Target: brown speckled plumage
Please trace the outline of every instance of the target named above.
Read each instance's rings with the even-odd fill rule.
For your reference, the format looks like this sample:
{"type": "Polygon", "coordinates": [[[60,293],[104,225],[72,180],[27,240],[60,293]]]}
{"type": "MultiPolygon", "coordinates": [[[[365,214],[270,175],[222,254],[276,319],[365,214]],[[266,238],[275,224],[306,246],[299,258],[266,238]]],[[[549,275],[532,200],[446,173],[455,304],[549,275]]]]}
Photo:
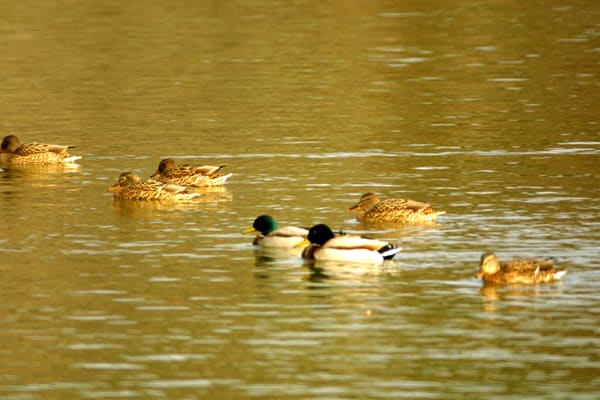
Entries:
{"type": "Polygon", "coordinates": [[[2,153],[2,161],[7,163],[16,164],[29,164],[40,165],[63,164],[72,163],[82,157],[76,156],[70,156],[68,150],[71,146],[39,143],[35,142],[31,143],[21,144],[17,136],[13,135],[7,135],[3,140],[0,149],[0,153],[2,153]]]}
{"type": "Polygon", "coordinates": [[[120,175],[117,183],[108,189],[113,192],[116,199],[137,200],[181,201],[189,200],[200,195],[194,192],[194,188],[161,182],[153,179],[141,181],[138,175],[132,172],[125,172],[120,175]]]}
{"type": "Polygon", "coordinates": [[[532,283],[551,282],[560,279],[567,271],[556,271],[554,268],[554,260],[550,258],[544,259],[517,259],[504,262],[500,262],[494,253],[485,253],[481,256],[480,265],[480,270],[476,277],[482,279],[487,283],[499,284],[500,283],[532,283]]]}
{"type": "Polygon", "coordinates": [[[200,166],[178,165],[171,159],[164,159],[160,161],[157,171],[150,177],[163,182],[186,186],[216,186],[223,185],[232,174],[222,175],[220,173],[221,169],[226,165],[212,166],[208,165],[200,166]]]}
{"type": "Polygon", "coordinates": [[[373,193],[365,193],[357,204],[349,208],[348,211],[358,211],[357,219],[362,222],[418,222],[433,221],[438,215],[445,214],[445,211],[435,211],[431,208],[430,204],[407,199],[391,199],[381,200],[373,193]]]}

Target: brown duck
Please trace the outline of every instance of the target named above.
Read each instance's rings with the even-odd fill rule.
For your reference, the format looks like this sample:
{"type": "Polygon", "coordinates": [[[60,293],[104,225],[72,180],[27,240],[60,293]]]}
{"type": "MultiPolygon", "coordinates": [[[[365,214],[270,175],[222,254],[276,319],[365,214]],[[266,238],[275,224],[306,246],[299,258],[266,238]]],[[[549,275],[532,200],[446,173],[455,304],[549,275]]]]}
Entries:
{"type": "Polygon", "coordinates": [[[173,159],[164,159],[160,161],[157,171],[150,177],[163,182],[186,186],[195,186],[199,187],[206,186],[219,186],[225,184],[227,180],[232,174],[221,175],[220,171],[225,165],[214,166],[208,165],[197,166],[187,165],[177,165],[173,159]]]}
{"type": "Polygon", "coordinates": [[[476,277],[483,279],[484,282],[493,284],[506,283],[532,283],[551,282],[559,279],[568,272],[566,270],[558,271],[554,270],[554,261],[552,258],[542,259],[517,259],[504,262],[500,262],[494,253],[485,253],[481,255],[480,270],[476,277]]]}
{"type": "Polygon", "coordinates": [[[124,172],[120,175],[116,184],[106,190],[113,192],[115,199],[136,200],[182,201],[186,201],[195,198],[201,195],[193,191],[197,188],[166,183],[151,179],[145,181],[141,181],[139,176],[132,172],[124,172]]]}
{"type": "Polygon", "coordinates": [[[362,195],[359,202],[347,210],[350,211],[358,211],[357,220],[364,222],[398,222],[402,223],[413,222],[431,222],[439,215],[447,213],[444,211],[434,211],[430,204],[422,202],[406,199],[389,199],[381,200],[376,194],[368,192],[362,195]]]}
{"type": "Polygon", "coordinates": [[[9,135],[3,138],[0,149],[0,160],[4,163],[27,165],[41,165],[72,164],[77,160],[81,158],[80,156],[71,156],[68,151],[72,146],[39,143],[35,142],[22,144],[16,135],[9,135]]]}

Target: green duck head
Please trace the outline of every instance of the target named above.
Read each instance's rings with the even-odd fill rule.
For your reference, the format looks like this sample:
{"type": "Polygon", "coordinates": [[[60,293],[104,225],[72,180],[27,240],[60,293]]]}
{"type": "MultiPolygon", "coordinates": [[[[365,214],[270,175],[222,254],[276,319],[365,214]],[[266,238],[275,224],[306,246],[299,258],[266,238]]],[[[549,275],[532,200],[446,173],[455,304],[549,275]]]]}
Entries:
{"type": "Polygon", "coordinates": [[[265,236],[274,231],[279,227],[274,219],[274,218],[268,215],[261,215],[255,219],[252,226],[243,231],[243,233],[259,232],[265,236]]]}

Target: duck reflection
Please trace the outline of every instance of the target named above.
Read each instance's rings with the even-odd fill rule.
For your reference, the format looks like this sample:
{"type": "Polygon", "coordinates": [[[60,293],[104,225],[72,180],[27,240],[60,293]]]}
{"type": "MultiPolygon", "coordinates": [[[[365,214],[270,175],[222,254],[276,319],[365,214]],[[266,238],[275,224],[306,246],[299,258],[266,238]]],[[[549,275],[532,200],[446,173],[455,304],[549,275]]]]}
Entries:
{"type": "Polygon", "coordinates": [[[316,267],[314,262],[306,262],[305,265],[308,269],[309,273],[304,279],[309,282],[314,283],[323,283],[333,278],[333,276],[326,271],[326,270],[322,268],[316,267]]]}
{"type": "Polygon", "coordinates": [[[198,193],[200,195],[187,202],[155,201],[142,201],[118,199],[114,199],[113,204],[115,208],[121,215],[134,216],[141,215],[158,210],[205,210],[210,211],[219,210],[223,210],[233,197],[231,193],[224,187],[203,187],[194,189],[194,193],[198,193]]]}
{"type": "Polygon", "coordinates": [[[536,296],[551,293],[559,286],[562,284],[556,283],[549,285],[528,285],[524,284],[502,285],[491,283],[484,283],[480,289],[480,292],[486,299],[496,301],[505,299],[511,297],[536,296]]]}
{"type": "Polygon", "coordinates": [[[416,221],[409,223],[404,222],[386,221],[371,221],[373,222],[360,221],[357,226],[359,229],[366,230],[401,230],[407,232],[424,232],[431,229],[436,228],[443,226],[443,224],[435,221],[416,221]]]}
{"type": "Polygon", "coordinates": [[[399,273],[398,262],[391,260],[387,260],[383,263],[378,265],[372,264],[357,263],[329,260],[304,260],[304,266],[310,271],[307,280],[314,282],[317,281],[321,282],[330,279],[339,279],[347,281],[363,282],[366,278],[376,276],[393,275],[399,273]]]}
{"type": "Polygon", "coordinates": [[[531,299],[540,296],[546,296],[555,294],[558,287],[562,284],[558,282],[547,285],[532,285],[520,284],[502,285],[491,283],[484,283],[479,290],[484,300],[482,307],[485,312],[494,313],[498,310],[499,305],[505,303],[511,308],[525,308],[529,309],[538,307],[540,303],[532,302],[531,299]]]}
{"type": "Polygon", "coordinates": [[[258,246],[254,248],[254,254],[257,260],[260,260],[264,262],[275,262],[283,259],[298,258],[300,261],[300,258],[303,248],[291,248],[269,247],[258,246]]]}
{"type": "Polygon", "coordinates": [[[302,266],[302,260],[300,256],[301,249],[268,248],[256,247],[254,250],[255,261],[254,266],[254,276],[262,280],[266,279],[270,279],[277,275],[279,279],[286,281],[297,281],[297,276],[304,273],[302,266]],[[278,275],[283,275],[283,277],[278,275]]]}
{"type": "Polygon", "coordinates": [[[25,179],[34,181],[39,180],[40,182],[36,183],[36,185],[43,186],[54,186],[53,181],[47,180],[53,176],[51,175],[69,173],[78,171],[81,167],[79,164],[53,164],[45,165],[26,164],[22,165],[18,165],[2,166],[2,178],[11,180],[14,179],[25,179]]]}
{"type": "Polygon", "coordinates": [[[398,240],[405,238],[410,239],[414,238],[417,239],[423,237],[427,240],[435,230],[440,229],[443,225],[433,221],[431,222],[422,222],[407,224],[392,222],[380,222],[372,223],[360,222],[357,224],[355,229],[353,228],[352,232],[357,231],[363,236],[374,239],[385,238],[392,236],[398,240]]]}

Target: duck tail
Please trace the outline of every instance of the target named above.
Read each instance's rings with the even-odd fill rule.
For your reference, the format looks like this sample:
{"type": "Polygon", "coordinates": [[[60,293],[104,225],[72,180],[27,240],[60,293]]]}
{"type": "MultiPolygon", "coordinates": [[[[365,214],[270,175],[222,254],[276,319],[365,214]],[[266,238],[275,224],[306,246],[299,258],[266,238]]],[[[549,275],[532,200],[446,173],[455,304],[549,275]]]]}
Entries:
{"type": "Polygon", "coordinates": [[[81,156],[70,156],[63,159],[63,162],[68,163],[73,163],[78,160],[82,158],[81,156]]]}
{"type": "Polygon", "coordinates": [[[211,180],[211,184],[214,185],[222,185],[226,183],[229,178],[234,174],[230,173],[229,174],[223,175],[215,178],[211,180]]]}
{"type": "Polygon", "coordinates": [[[383,247],[378,250],[378,251],[382,256],[385,260],[391,260],[397,253],[401,251],[401,248],[398,247],[392,244],[388,244],[383,247]]]}
{"type": "Polygon", "coordinates": [[[567,270],[563,270],[561,271],[555,272],[553,276],[554,278],[554,279],[558,280],[562,278],[567,272],[567,270]]]}

